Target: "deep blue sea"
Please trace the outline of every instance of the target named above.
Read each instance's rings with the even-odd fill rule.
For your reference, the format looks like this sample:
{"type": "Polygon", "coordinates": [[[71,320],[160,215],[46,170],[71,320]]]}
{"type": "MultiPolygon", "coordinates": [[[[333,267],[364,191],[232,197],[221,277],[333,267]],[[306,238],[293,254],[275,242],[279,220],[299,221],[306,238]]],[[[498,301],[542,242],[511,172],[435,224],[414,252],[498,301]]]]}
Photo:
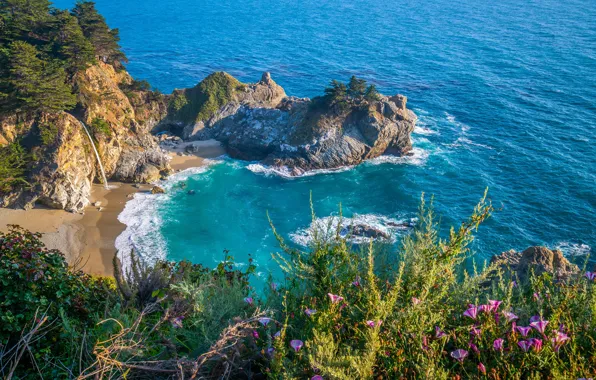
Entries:
{"type": "MultiPolygon", "coordinates": [[[[248,163],[229,160],[214,162],[209,168],[180,174],[169,183],[170,193],[160,198],[140,194],[127,208],[122,217],[130,226],[120,241],[132,241],[148,258],[161,255],[213,265],[222,259],[224,248],[243,264],[251,253],[263,274],[276,267],[269,254],[279,249],[267,222],[267,212],[281,234],[294,244],[304,243],[310,222],[309,195],[311,191],[317,216],[323,218],[337,213],[340,202],[345,216],[353,216],[377,225],[415,217],[422,191],[435,197],[435,207],[444,229],[468,217],[486,187],[498,211],[481,227],[473,247],[481,260],[508,249],[521,249],[537,244],[561,248],[568,254],[589,254],[596,246],[596,14],[595,0],[464,0],[392,1],[370,0],[317,1],[227,0],[214,1],[164,0],[125,1],[97,0],[97,6],[112,27],[120,28],[121,43],[130,60],[127,67],[134,78],[145,79],[162,92],[193,86],[212,71],[224,70],[247,82],[258,81],[265,70],[292,96],[316,96],[331,79],[346,80],[354,74],[376,84],[384,94],[402,93],[410,99],[408,104],[420,118],[414,137],[415,156],[405,160],[377,160],[343,172],[287,179],[260,172],[248,163]],[[196,193],[195,197],[175,188],[175,182],[185,180],[196,193]]],[[[56,7],[71,7],[74,1],[55,1],[56,7]]]]}

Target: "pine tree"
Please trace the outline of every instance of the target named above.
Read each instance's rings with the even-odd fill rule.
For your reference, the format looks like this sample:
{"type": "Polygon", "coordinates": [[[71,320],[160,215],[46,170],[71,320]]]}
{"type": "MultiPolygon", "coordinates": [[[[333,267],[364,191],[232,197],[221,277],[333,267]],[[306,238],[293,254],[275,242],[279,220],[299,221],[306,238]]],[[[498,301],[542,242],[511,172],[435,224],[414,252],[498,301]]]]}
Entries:
{"type": "Polygon", "coordinates": [[[76,97],[72,94],[70,86],[66,82],[66,73],[59,63],[53,60],[44,61],[39,56],[39,52],[34,46],[22,41],[15,41],[10,46],[10,55],[8,65],[9,76],[6,81],[8,88],[8,101],[2,101],[2,107],[19,112],[56,112],[72,108],[76,103],[76,97]]]}
{"type": "Polygon", "coordinates": [[[20,38],[30,40],[44,40],[38,33],[39,29],[43,28],[50,17],[49,13],[50,7],[50,0],[0,0],[0,24],[4,24],[4,30],[3,34],[4,42],[10,42],[10,40],[20,38]]]}
{"type": "Polygon", "coordinates": [[[72,16],[68,11],[59,11],[55,13],[56,21],[56,30],[53,31],[53,40],[56,46],[57,54],[66,61],[67,71],[72,74],[79,70],[84,70],[90,64],[94,62],[95,58],[95,53],[94,48],[90,41],[86,39],[76,17],[72,16]]]}
{"type": "Polygon", "coordinates": [[[347,95],[347,88],[345,84],[336,80],[332,80],[330,83],[330,87],[325,88],[324,92],[326,97],[332,102],[346,101],[347,95]]]}
{"type": "Polygon", "coordinates": [[[348,86],[348,95],[353,98],[358,98],[364,96],[366,89],[366,82],[365,80],[356,78],[356,76],[352,76],[350,79],[348,86]]]}
{"type": "Polygon", "coordinates": [[[81,27],[85,37],[90,40],[95,49],[95,53],[101,60],[105,62],[126,61],[126,57],[121,51],[118,43],[119,39],[119,35],[118,29],[110,29],[106,23],[105,18],[98,13],[93,2],[89,1],[83,1],[77,3],[72,12],[77,18],[81,27]]]}
{"type": "Polygon", "coordinates": [[[374,84],[372,84],[367,87],[364,97],[365,99],[370,102],[379,101],[381,97],[379,92],[374,84]]]}

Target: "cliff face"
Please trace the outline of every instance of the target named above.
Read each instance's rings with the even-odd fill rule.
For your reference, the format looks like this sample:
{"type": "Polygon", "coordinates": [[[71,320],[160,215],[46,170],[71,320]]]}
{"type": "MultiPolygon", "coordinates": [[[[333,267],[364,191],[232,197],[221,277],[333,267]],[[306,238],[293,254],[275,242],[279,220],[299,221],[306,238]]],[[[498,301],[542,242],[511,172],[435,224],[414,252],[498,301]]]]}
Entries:
{"type": "Polygon", "coordinates": [[[259,83],[245,85],[235,84],[232,91],[205,117],[200,117],[202,104],[195,105],[196,112],[189,112],[188,93],[183,100],[185,105],[177,112],[170,112],[160,125],[160,129],[168,129],[187,140],[213,138],[224,143],[227,151],[232,157],[247,160],[261,160],[265,164],[282,168],[290,175],[299,175],[311,169],[329,169],[358,164],[364,160],[377,157],[383,154],[404,155],[412,149],[410,137],[416,121],[416,115],[406,107],[407,99],[403,96],[380,96],[378,100],[368,101],[361,99],[344,107],[333,107],[318,99],[287,97],[284,90],[271,79],[269,73],[265,73],[259,83]]]}
{"type": "Polygon", "coordinates": [[[90,130],[105,169],[108,179],[130,182],[152,182],[170,171],[167,157],[158,146],[155,139],[148,131],[162,116],[164,99],[151,100],[152,93],[148,91],[130,91],[128,95],[122,90],[131,84],[132,80],[126,71],[117,72],[113,66],[100,62],[74,77],[79,103],[72,114],[63,112],[53,115],[43,114],[17,121],[16,117],[4,118],[0,124],[0,147],[17,140],[29,151],[27,178],[28,186],[21,186],[6,194],[0,194],[0,205],[6,207],[31,208],[37,202],[56,208],[79,212],[87,205],[93,180],[98,177],[99,166],[93,152],[93,148],[80,122],[84,122],[90,130]],[[129,96],[137,101],[136,107],[132,105],[129,96]]]}

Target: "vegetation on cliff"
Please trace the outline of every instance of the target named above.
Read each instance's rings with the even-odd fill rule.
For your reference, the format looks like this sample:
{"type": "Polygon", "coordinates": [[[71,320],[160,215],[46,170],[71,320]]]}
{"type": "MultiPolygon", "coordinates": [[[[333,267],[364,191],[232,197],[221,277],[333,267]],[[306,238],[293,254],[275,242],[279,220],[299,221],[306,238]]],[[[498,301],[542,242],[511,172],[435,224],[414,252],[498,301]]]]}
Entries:
{"type": "Polygon", "coordinates": [[[320,230],[308,252],[288,247],[280,236],[281,253],[274,255],[284,271],[283,282],[269,281],[261,293],[250,286],[253,265],[245,272],[235,271],[229,256],[214,271],[188,263],[158,263],[149,268],[133,257],[128,274],[121,272],[121,263],[116,259],[116,281],[93,278],[66,267],[63,257],[57,252],[44,250],[36,235],[19,230],[0,235],[0,291],[3,301],[0,307],[0,370],[6,377],[11,371],[22,378],[111,377],[158,378],[259,378],[285,379],[460,378],[496,379],[585,378],[595,376],[596,308],[595,276],[592,272],[563,279],[549,273],[534,274],[523,281],[497,264],[475,271],[466,264],[474,230],[492,213],[492,207],[483,198],[470,219],[450,231],[442,240],[432,209],[422,202],[417,228],[403,240],[401,249],[387,257],[372,244],[364,250],[353,246],[329,225],[329,230],[320,230]]]}
{"type": "Polygon", "coordinates": [[[176,90],[172,95],[169,105],[169,112],[174,119],[189,123],[208,120],[218,110],[233,99],[235,94],[243,89],[245,85],[232,76],[224,72],[215,72],[204,79],[196,86],[192,88],[183,90],[176,90]]]}
{"type": "Polygon", "coordinates": [[[96,10],[93,2],[84,1],[78,2],[71,12],[54,9],[48,0],[5,0],[0,3],[0,114],[9,115],[23,113],[56,112],[72,109],[76,103],[73,75],[99,60],[119,65],[120,61],[126,60],[118,44],[118,30],[109,28],[104,19],[96,10]]]}

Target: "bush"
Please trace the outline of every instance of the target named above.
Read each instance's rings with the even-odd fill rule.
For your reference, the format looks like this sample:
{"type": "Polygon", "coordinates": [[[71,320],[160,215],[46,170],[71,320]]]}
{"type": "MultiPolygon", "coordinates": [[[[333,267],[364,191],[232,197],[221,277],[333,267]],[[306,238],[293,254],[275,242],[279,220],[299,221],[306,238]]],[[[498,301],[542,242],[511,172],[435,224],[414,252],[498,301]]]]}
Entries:
{"type": "Polygon", "coordinates": [[[108,122],[103,119],[99,117],[95,117],[92,121],[90,125],[91,128],[90,128],[93,135],[96,139],[102,137],[107,137],[111,136],[112,132],[112,131],[108,122]]]}
{"type": "Polygon", "coordinates": [[[28,183],[26,180],[26,170],[29,160],[29,156],[21,145],[17,142],[14,142],[6,146],[0,148],[0,193],[8,193],[18,186],[23,185],[27,187],[28,183]]]}
{"type": "Polygon", "coordinates": [[[40,137],[41,141],[44,146],[50,146],[54,144],[59,133],[58,127],[54,123],[49,123],[46,125],[40,126],[39,129],[40,137]]]}

